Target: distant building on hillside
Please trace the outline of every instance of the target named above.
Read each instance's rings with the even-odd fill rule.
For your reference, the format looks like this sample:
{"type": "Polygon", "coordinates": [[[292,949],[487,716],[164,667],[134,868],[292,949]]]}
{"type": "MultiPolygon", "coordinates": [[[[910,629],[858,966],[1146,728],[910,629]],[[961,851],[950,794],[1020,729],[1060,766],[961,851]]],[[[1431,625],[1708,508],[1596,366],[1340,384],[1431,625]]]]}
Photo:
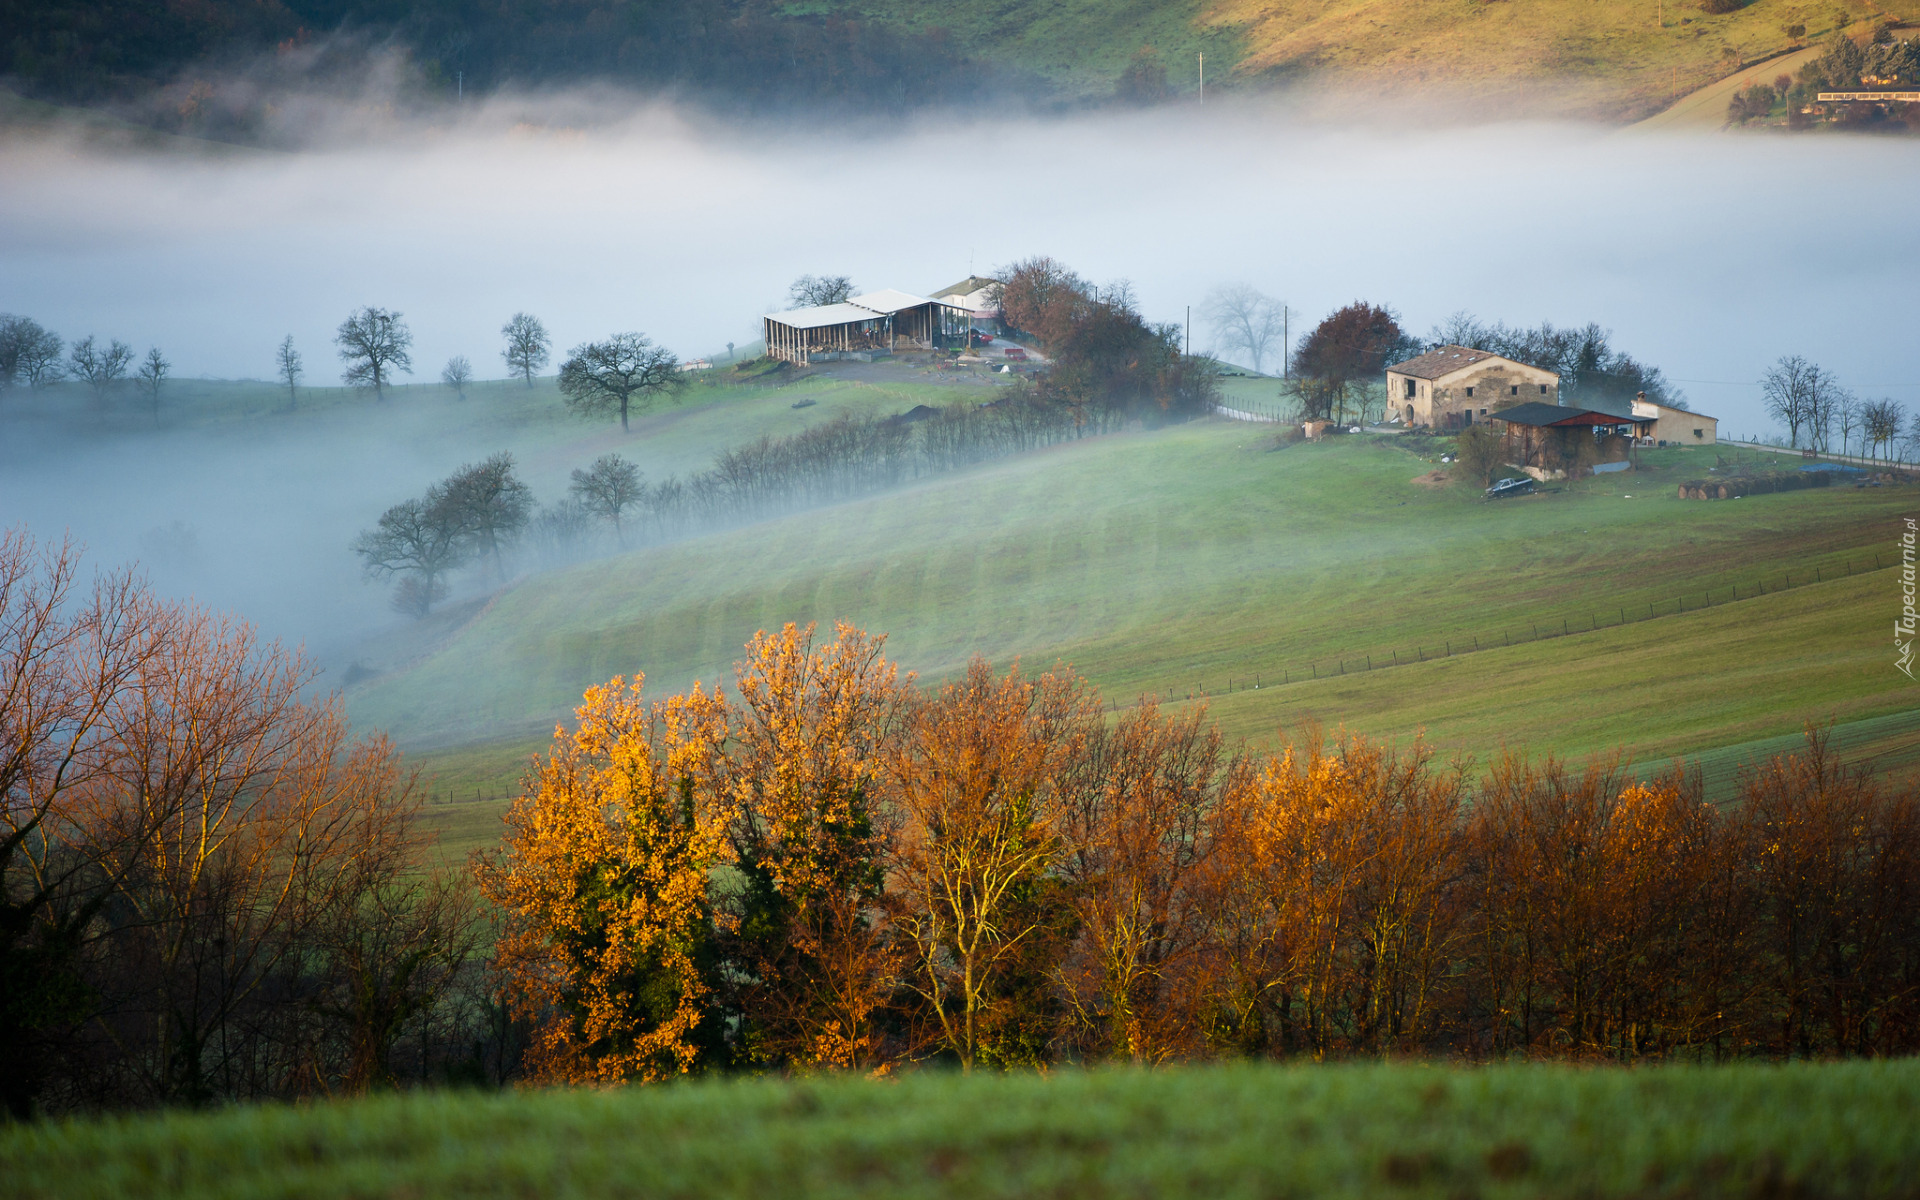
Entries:
{"type": "Polygon", "coordinates": [[[1653,424],[1653,417],[1630,416],[1532,401],[1490,412],[1485,419],[1503,435],[1503,460],[1539,479],[1554,478],[1581,465],[1583,448],[1593,446],[1588,460],[1598,470],[1614,469],[1611,464],[1623,464],[1630,458],[1635,444],[1645,439],[1653,424]]]}
{"type": "Polygon", "coordinates": [[[1632,417],[1643,420],[1651,419],[1651,427],[1641,436],[1652,439],[1657,445],[1717,445],[1717,418],[1683,409],[1675,408],[1647,400],[1645,392],[1640,392],[1632,404],[1632,417]]]}
{"type": "Polygon", "coordinates": [[[1001,316],[996,297],[996,290],[1000,285],[1000,281],[986,277],[970,276],[966,279],[930,294],[932,299],[942,301],[966,310],[976,321],[998,322],[1001,316]]]}
{"type": "Polygon", "coordinates": [[[943,300],[887,289],[851,297],[843,302],[764,315],[763,326],[768,356],[802,365],[821,359],[853,358],[866,359],[898,349],[903,338],[910,346],[925,349],[941,348],[951,340],[964,339],[970,319],[960,306],[943,300]]]}
{"type": "Polygon", "coordinates": [[[1458,429],[1490,416],[1499,406],[1526,403],[1559,405],[1559,375],[1488,352],[1455,345],[1443,345],[1412,359],[1386,367],[1388,413],[1411,427],[1458,429]]]}

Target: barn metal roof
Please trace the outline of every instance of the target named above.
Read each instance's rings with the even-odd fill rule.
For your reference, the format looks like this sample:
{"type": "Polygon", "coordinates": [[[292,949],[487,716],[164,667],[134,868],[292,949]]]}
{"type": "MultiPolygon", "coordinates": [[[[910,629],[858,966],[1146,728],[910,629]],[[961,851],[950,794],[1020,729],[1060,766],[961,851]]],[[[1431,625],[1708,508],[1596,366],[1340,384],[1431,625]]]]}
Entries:
{"type": "Polygon", "coordinates": [[[890,314],[925,305],[942,302],[889,288],[849,298],[848,303],[883,314],[890,314]]]}
{"type": "Polygon", "coordinates": [[[767,314],[765,318],[793,329],[810,329],[880,319],[882,314],[874,309],[848,302],[803,308],[778,313],[767,314]]]}

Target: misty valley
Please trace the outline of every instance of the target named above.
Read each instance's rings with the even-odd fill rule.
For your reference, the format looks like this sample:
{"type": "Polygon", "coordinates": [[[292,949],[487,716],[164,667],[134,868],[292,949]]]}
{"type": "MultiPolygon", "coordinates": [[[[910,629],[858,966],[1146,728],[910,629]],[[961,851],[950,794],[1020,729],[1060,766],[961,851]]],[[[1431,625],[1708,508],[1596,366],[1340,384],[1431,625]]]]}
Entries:
{"type": "Polygon", "coordinates": [[[273,31],[281,49],[194,92],[162,79],[217,5],[60,58],[60,13],[21,34],[0,128],[0,1172],[23,1196],[196,1195],[1837,1195],[1905,1195],[1920,1149],[1920,710],[1914,667],[1920,420],[1907,307],[1878,298],[1920,258],[1920,230],[1854,215],[1920,189],[1920,151],[1898,131],[1910,44],[1896,15],[1758,17],[1764,0],[1660,20],[1655,69],[1515,79],[1501,113],[1329,67],[1324,87],[1257,88],[1359,33],[1221,11],[1071,67],[1036,47],[1060,31],[904,24],[915,6],[624,13],[579,27],[441,5],[364,51],[379,14],[312,41],[298,4],[221,25],[231,54],[273,31]],[[923,83],[955,95],[884,114],[854,110],[923,83]],[[1190,102],[1176,52],[1229,60],[1190,102]],[[1817,106],[1857,75],[1881,115],[1817,106]],[[631,57],[670,32],[681,59],[631,57]]]}

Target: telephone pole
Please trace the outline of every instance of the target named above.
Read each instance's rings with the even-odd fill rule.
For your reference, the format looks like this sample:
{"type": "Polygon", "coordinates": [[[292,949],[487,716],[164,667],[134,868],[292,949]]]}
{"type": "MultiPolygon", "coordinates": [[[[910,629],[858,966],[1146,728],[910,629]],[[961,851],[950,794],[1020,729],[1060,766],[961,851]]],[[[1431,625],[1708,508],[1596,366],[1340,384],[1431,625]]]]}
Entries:
{"type": "Polygon", "coordinates": [[[1204,52],[1198,53],[1199,71],[1199,103],[1204,106],[1204,52]]]}

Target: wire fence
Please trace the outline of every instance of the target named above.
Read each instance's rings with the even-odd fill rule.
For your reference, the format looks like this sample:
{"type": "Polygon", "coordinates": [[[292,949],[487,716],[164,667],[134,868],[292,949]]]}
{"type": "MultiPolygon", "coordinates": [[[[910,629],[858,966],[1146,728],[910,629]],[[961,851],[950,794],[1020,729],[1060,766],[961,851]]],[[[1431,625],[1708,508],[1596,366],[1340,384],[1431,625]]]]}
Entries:
{"type": "MultiPolygon", "coordinates": [[[[1576,624],[1577,614],[1531,621],[1523,628],[1468,632],[1426,643],[1266,667],[1246,675],[1230,675],[1219,690],[1198,679],[1184,687],[1161,686],[1146,694],[1164,703],[1366,673],[1558,638],[1580,635],[1699,611],[1826,582],[1830,570],[1835,580],[1896,566],[1880,553],[1847,560],[1837,566],[1817,564],[1814,570],[1762,576],[1749,583],[1726,585],[1661,601],[1616,606],[1613,614],[1589,610],[1586,621],[1576,624]]],[[[1112,708],[1128,707],[1116,701],[1112,708]]]]}

